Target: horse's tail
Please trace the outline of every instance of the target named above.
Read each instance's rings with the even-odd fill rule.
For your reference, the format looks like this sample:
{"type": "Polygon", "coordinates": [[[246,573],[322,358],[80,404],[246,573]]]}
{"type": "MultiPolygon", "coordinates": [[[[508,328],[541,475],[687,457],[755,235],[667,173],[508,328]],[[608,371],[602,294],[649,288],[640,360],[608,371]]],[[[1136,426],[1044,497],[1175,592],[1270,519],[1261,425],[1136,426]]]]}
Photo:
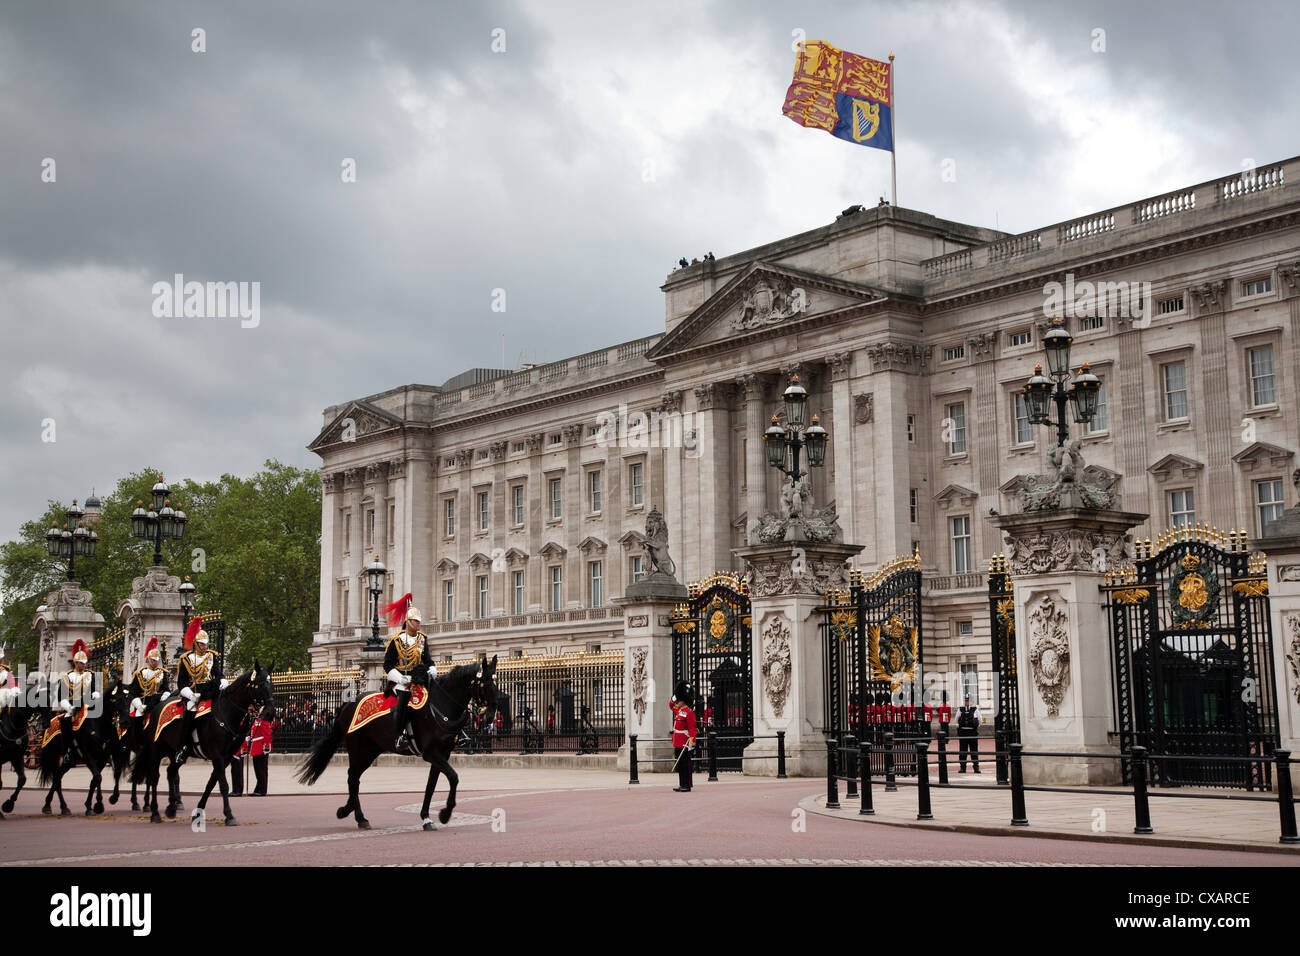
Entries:
{"type": "Polygon", "coordinates": [[[356,707],[355,702],[349,702],[341,707],[336,715],[335,721],[331,733],[317,741],[300,767],[297,779],[301,784],[312,785],[321,777],[344,738],[356,707]]]}
{"type": "Polygon", "coordinates": [[[39,786],[48,788],[54,783],[55,773],[62,759],[64,747],[57,746],[52,742],[47,746],[43,746],[39,752],[38,775],[39,786]]]}
{"type": "Polygon", "coordinates": [[[133,786],[145,783],[148,777],[148,755],[151,749],[149,746],[141,746],[130,763],[130,781],[133,786]]]}

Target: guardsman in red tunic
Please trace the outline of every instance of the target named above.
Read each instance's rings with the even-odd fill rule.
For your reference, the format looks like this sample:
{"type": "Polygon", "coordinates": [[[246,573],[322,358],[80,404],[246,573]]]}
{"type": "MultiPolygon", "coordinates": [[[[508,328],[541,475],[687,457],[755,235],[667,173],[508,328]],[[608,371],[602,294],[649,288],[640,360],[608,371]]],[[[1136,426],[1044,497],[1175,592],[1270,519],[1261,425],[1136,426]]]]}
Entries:
{"type": "Polygon", "coordinates": [[[272,735],[273,725],[269,722],[259,717],[254,719],[247,741],[252,761],[255,778],[255,786],[251,792],[251,796],[267,796],[267,779],[268,757],[272,750],[272,735]]]}
{"type": "Polygon", "coordinates": [[[696,717],[690,705],[691,698],[689,685],[685,682],[679,682],[669,703],[673,713],[673,724],[672,741],[676,766],[679,776],[679,787],[674,788],[674,792],[689,792],[692,788],[692,751],[695,746],[697,731],[696,717]]]}

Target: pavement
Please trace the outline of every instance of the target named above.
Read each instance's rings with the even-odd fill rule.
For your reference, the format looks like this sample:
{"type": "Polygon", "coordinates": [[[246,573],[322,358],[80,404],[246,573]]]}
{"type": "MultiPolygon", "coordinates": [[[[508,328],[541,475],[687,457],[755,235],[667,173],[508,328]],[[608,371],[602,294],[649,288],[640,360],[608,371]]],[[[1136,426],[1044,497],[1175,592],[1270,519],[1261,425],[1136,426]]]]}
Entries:
{"type": "MultiPolygon", "coordinates": [[[[675,775],[643,773],[641,785],[628,785],[626,774],[610,770],[464,767],[456,810],[447,825],[422,833],[419,809],[427,773],[420,767],[375,767],[362,780],[362,805],[373,827],[367,831],[336,815],[346,783],[341,760],[311,789],[297,784],[286,767],[272,767],[269,797],[231,800],[239,826],[224,826],[217,796],[209,801],[206,820],[196,826],[189,821],[206,769],[190,764],[181,770],[185,809],[173,820],[152,826],[145,814],[129,810],[129,791],[102,816],[81,816],[85,771],[71,770],[64,788],[74,816],[42,816],[43,793],[25,789],[14,812],[0,823],[0,866],[328,865],[498,865],[531,866],[640,865],[910,865],[1073,866],[1080,865],[1295,866],[1292,852],[1258,852],[1276,837],[1276,804],[1152,799],[1154,824],[1164,843],[1135,846],[1122,834],[1132,826],[1122,798],[1028,793],[1029,830],[1009,828],[1010,792],[933,790],[935,824],[916,824],[914,788],[887,795],[875,787],[878,816],[867,824],[842,794],[840,812],[824,809],[824,780],[809,778],[784,780],[726,774],[715,784],[698,777],[692,794],[672,793],[675,775]],[[1093,833],[1090,828],[1096,806],[1106,811],[1106,832],[1093,833]]],[[[435,811],[445,801],[446,783],[441,780],[432,805],[435,811]]],[[[5,775],[5,797],[13,777],[5,775]]]]}

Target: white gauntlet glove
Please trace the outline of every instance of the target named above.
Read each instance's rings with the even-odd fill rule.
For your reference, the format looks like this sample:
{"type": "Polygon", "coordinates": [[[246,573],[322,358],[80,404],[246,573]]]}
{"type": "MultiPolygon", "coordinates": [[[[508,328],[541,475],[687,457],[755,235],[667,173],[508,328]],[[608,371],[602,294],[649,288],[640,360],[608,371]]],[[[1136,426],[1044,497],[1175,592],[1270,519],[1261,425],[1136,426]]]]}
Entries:
{"type": "Polygon", "coordinates": [[[171,695],[171,691],[166,691],[161,694],[160,701],[166,701],[171,695]]]}
{"type": "Polygon", "coordinates": [[[225,690],[229,685],[229,681],[223,677],[220,681],[220,690],[225,690]]]}
{"type": "Polygon", "coordinates": [[[70,715],[72,711],[72,706],[71,702],[67,700],[64,700],[60,702],[60,708],[64,711],[65,715],[70,715]]]}
{"type": "Polygon", "coordinates": [[[94,691],[91,695],[91,701],[100,699],[100,694],[98,691],[94,691]]]}
{"type": "Polygon", "coordinates": [[[130,708],[132,716],[139,716],[143,714],[145,708],[141,698],[137,697],[132,700],[131,703],[130,708]]]}
{"type": "Polygon", "coordinates": [[[388,672],[387,676],[390,681],[399,686],[403,686],[410,682],[410,678],[400,672],[398,669],[394,668],[388,672]]]}
{"type": "Polygon", "coordinates": [[[181,688],[179,692],[182,697],[189,701],[193,701],[194,697],[194,694],[191,688],[187,686],[188,687],[181,688]]]}

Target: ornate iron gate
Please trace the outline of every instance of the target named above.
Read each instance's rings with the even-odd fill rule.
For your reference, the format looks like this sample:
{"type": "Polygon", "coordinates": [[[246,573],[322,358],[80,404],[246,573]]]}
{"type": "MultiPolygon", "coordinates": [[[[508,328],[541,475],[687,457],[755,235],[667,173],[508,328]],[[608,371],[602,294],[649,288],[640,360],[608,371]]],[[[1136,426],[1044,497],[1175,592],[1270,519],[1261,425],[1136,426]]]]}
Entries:
{"type": "Polygon", "coordinates": [[[751,608],[747,581],[742,576],[719,571],[703,582],[688,584],[689,602],[677,605],[672,615],[674,684],[685,679],[695,691],[701,735],[711,728],[718,737],[718,770],[742,770],[742,752],[753,740],[753,702],[751,608]]]}
{"type": "MultiPolygon", "coordinates": [[[[882,746],[887,732],[895,736],[895,772],[902,775],[915,773],[915,751],[909,739],[929,735],[922,696],[923,658],[920,557],[915,554],[892,560],[867,577],[855,569],[850,576],[850,591],[828,591],[822,622],[825,719],[826,734],[842,742],[847,735],[882,746]]],[[[873,773],[884,773],[883,751],[873,756],[873,773]]]]}
{"type": "MultiPolygon", "coordinates": [[[[1108,596],[1115,679],[1115,722],[1122,751],[1141,744],[1155,757],[1174,756],[1193,759],[1155,760],[1152,775],[1154,784],[1272,789],[1271,767],[1266,758],[1280,745],[1265,557],[1246,552],[1245,531],[1224,533],[1200,526],[1180,529],[1137,543],[1137,560],[1108,574],[1101,590],[1108,596]],[[1258,761],[1232,762],[1213,759],[1217,756],[1260,757],[1258,761]]],[[[1124,762],[1125,780],[1131,768],[1124,762]]]]}
{"type": "Polygon", "coordinates": [[[1014,587],[1003,553],[997,553],[989,560],[988,585],[990,607],[992,668],[997,682],[997,711],[995,715],[995,739],[997,780],[1004,783],[1009,779],[1006,756],[1007,744],[1020,741],[1020,716],[1017,677],[1017,658],[1015,634],[1014,587]]]}
{"type": "Polygon", "coordinates": [[[119,627],[109,632],[89,645],[89,658],[87,669],[100,672],[105,682],[104,687],[115,676],[122,675],[124,680],[130,681],[131,674],[122,674],[124,659],[126,627],[119,627]]]}

